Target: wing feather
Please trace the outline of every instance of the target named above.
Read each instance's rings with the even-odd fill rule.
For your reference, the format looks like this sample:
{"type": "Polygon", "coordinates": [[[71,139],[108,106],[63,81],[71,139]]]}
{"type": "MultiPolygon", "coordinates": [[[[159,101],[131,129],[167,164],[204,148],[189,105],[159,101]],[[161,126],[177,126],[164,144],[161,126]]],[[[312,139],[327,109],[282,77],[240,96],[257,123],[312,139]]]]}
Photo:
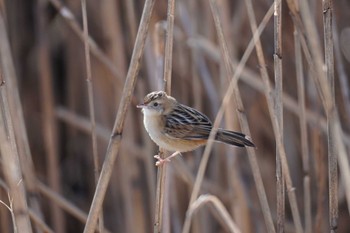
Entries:
{"type": "Polygon", "coordinates": [[[174,138],[185,139],[207,139],[210,133],[211,127],[212,129],[212,124],[208,117],[202,113],[190,107],[184,105],[178,104],[172,112],[166,115],[166,123],[164,131],[167,135],[174,138]]]}

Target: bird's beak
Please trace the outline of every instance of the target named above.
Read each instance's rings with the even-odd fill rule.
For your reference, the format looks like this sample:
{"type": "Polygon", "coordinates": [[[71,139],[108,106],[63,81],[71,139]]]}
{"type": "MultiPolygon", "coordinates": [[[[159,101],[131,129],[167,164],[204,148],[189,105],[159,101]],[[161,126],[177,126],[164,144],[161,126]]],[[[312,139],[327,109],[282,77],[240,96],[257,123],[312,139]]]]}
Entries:
{"type": "Polygon", "coordinates": [[[143,108],[147,106],[144,104],[140,104],[135,107],[139,108],[143,108]]]}

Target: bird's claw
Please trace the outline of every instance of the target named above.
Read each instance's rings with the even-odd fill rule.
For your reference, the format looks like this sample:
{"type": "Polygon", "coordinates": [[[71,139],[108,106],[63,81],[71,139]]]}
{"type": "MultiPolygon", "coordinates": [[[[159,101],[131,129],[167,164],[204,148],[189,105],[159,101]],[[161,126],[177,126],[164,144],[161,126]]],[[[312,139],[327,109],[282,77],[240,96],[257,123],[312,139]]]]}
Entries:
{"type": "Polygon", "coordinates": [[[158,160],[155,164],[156,166],[160,166],[167,162],[168,162],[172,161],[168,158],[162,159],[159,155],[155,155],[154,158],[158,160]]]}

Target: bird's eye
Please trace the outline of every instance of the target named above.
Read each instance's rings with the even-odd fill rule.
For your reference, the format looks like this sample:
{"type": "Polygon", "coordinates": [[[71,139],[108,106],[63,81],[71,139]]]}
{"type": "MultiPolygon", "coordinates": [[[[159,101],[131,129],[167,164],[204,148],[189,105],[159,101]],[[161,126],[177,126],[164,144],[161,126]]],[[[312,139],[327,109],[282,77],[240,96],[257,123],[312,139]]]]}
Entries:
{"type": "Polygon", "coordinates": [[[157,107],[159,105],[158,102],[154,102],[153,105],[155,107],[157,107]]]}

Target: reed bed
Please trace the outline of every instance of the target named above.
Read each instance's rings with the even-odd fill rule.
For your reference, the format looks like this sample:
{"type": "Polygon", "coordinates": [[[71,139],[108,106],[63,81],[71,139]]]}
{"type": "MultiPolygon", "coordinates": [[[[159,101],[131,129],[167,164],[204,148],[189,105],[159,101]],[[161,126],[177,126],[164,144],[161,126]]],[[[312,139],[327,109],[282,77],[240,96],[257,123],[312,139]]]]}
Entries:
{"type": "Polygon", "coordinates": [[[0,232],[55,232],[59,233],[80,232],[174,233],[267,232],[350,232],[350,169],[349,159],[350,137],[350,101],[349,96],[350,53],[349,4],[345,1],[280,1],[223,0],[193,1],[176,0],[160,1],[152,0],[136,1],[132,0],[78,1],[45,0],[33,1],[6,0],[0,3],[0,232]],[[155,90],[164,90],[178,100],[203,112],[212,119],[214,127],[210,137],[214,137],[217,127],[223,127],[249,134],[258,148],[237,148],[210,142],[204,147],[178,156],[159,168],[155,166],[154,154],[167,157],[170,153],[152,143],[143,126],[142,114],[136,107],[146,94],[155,90]]]}

